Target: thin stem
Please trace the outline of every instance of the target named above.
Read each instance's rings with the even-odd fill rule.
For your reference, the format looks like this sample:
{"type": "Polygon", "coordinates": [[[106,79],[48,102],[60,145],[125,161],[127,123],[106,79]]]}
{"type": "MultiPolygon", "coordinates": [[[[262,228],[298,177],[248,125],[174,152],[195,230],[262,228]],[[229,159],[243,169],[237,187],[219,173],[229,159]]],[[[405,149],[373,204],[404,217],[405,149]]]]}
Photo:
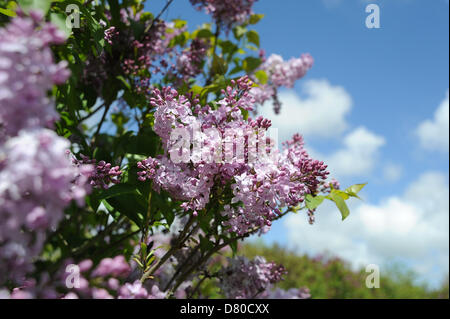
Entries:
{"type": "Polygon", "coordinates": [[[107,114],[110,108],[111,104],[108,104],[106,107],[101,119],[99,123],[96,131],[93,136],[96,137],[97,137],[97,136],[100,132],[102,126],[105,120],[107,114]]]}
{"type": "Polygon", "coordinates": [[[98,112],[101,108],[105,107],[105,103],[102,104],[96,108],[90,113],[80,119],[79,118],[79,122],[82,122],[86,120],[98,112]]]}
{"type": "Polygon", "coordinates": [[[208,78],[206,82],[206,85],[208,85],[212,82],[213,72],[213,68],[214,60],[216,55],[218,39],[220,35],[221,30],[220,25],[220,21],[217,21],[216,26],[216,31],[214,35],[214,43],[212,55],[211,66],[208,78]]]}
{"type": "Polygon", "coordinates": [[[155,21],[159,20],[159,19],[165,11],[166,11],[173,1],[174,0],[168,0],[166,4],[161,11],[153,20],[151,24],[146,28],[144,32],[146,33],[150,31],[153,27],[155,21]]]}
{"type": "Polygon", "coordinates": [[[155,265],[150,269],[143,274],[141,278],[141,282],[145,282],[146,279],[162,266],[177,250],[180,246],[182,246],[189,236],[186,236],[186,234],[193,223],[195,219],[192,215],[189,220],[181,234],[179,236],[177,241],[155,265]]]}
{"type": "Polygon", "coordinates": [[[151,220],[151,209],[152,191],[152,183],[150,183],[150,190],[148,198],[148,206],[147,213],[144,220],[143,234],[142,241],[146,244],[147,244],[150,220],[151,220]]]}
{"type": "Polygon", "coordinates": [[[206,274],[204,274],[204,277],[200,280],[199,281],[196,285],[192,292],[187,297],[187,299],[191,299],[200,288],[200,287],[206,279],[210,277],[206,274]]]}

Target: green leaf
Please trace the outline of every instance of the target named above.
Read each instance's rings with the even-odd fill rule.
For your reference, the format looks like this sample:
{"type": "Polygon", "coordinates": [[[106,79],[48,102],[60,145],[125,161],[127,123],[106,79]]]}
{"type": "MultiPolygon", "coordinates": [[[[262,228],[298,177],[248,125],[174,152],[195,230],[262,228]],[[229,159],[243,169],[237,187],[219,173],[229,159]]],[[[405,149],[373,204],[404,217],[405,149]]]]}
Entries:
{"type": "Polygon", "coordinates": [[[238,49],[238,48],[235,44],[230,41],[226,40],[228,41],[221,41],[220,40],[219,45],[222,49],[223,54],[231,54],[231,55],[235,53],[238,49]]]}
{"type": "Polygon", "coordinates": [[[247,38],[249,42],[255,44],[258,48],[260,45],[260,38],[258,32],[252,30],[246,33],[247,37],[247,38]]]}
{"type": "Polygon", "coordinates": [[[264,85],[267,84],[267,83],[269,79],[267,73],[263,70],[259,70],[255,72],[255,76],[258,80],[260,84],[264,85]]]}
{"type": "Polygon", "coordinates": [[[133,260],[138,264],[141,269],[145,268],[144,267],[140,261],[137,257],[134,257],[133,260]]]}
{"type": "Polygon", "coordinates": [[[238,249],[238,241],[236,240],[234,242],[233,240],[230,244],[230,248],[232,249],[233,254],[236,254],[238,249]]]}
{"type": "Polygon", "coordinates": [[[357,194],[368,184],[366,183],[364,184],[356,184],[349,187],[345,190],[345,193],[352,197],[360,198],[357,194]]]}
{"type": "Polygon", "coordinates": [[[175,218],[175,214],[173,210],[171,209],[167,209],[163,211],[163,214],[166,221],[170,228],[170,224],[171,226],[175,218]]]}
{"type": "Polygon", "coordinates": [[[233,29],[233,33],[235,37],[235,38],[239,40],[240,39],[244,36],[247,31],[248,30],[244,27],[242,26],[238,26],[233,29]]]}
{"type": "Polygon", "coordinates": [[[200,235],[200,248],[202,252],[205,252],[210,250],[214,248],[214,243],[212,242],[207,238],[200,235]]]}
{"type": "Polygon", "coordinates": [[[161,226],[167,229],[168,230],[170,230],[170,228],[168,224],[166,223],[164,223],[162,222],[157,221],[153,223],[152,227],[156,227],[161,226]]]}
{"type": "Polygon", "coordinates": [[[264,16],[264,14],[252,14],[249,20],[250,25],[251,24],[255,24],[259,22],[264,16]]]}
{"type": "Polygon", "coordinates": [[[222,58],[217,55],[215,55],[213,59],[212,68],[213,69],[211,69],[214,75],[219,74],[219,75],[223,75],[227,73],[228,67],[226,61],[222,58]]]}
{"type": "Polygon", "coordinates": [[[123,194],[120,196],[118,196],[107,199],[107,202],[122,215],[127,217],[134,222],[140,227],[142,227],[143,221],[143,217],[146,213],[147,207],[142,201],[140,197],[133,194],[123,194]]]}
{"type": "Polygon", "coordinates": [[[330,192],[329,199],[330,199],[334,202],[341,213],[342,217],[342,220],[344,220],[349,216],[350,212],[348,207],[344,200],[339,194],[332,192],[331,194],[330,192]]]}
{"type": "Polygon", "coordinates": [[[349,199],[350,195],[345,192],[338,190],[334,189],[330,192],[333,193],[341,197],[342,199],[347,200],[349,199]]]}
{"type": "Polygon", "coordinates": [[[44,14],[46,14],[50,7],[52,0],[18,0],[18,2],[20,6],[25,12],[29,12],[31,10],[36,10],[36,9],[40,11],[44,14]]]}
{"type": "Polygon", "coordinates": [[[317,195],[319,196],[313,196],[310,194],[308,194],[305,199],[305,204],[308,209],[313,210],[317,208],[318,206],[322,204],[325,198],[325,196],[317,195]]]}
{"type": "Polygon", "coordinates": [[[127,88],[129,90],[131,90],[131,87],[129,83],[123,76],[120,75],[116,77],[119,81],[123,83],[126,89],[127,88]]]}
{"type": "Polygon", "coordinates": [[[197,37],[200,38],[210,38],[214,36],[214,34],[208,29],[202,29],[197,32],[197,37]]]}
{"type": "Polygon", "coordinates": [[[243,60],[243,68],[247,73],[251,73],[261,65],[262,61],[260,58],[252,57],[248,57],[243,60]]]}
{"type": "Polygon", "coordinates": [[[148,260],[146,266],[149,267],[150,267],[156,258],[156,256],[152,255],[148,260]]]}
{"type": "Polygon", "coordinates": [[[139,194],[138,190],[133,185],[127,184],[117,184],[103,191],[99,195],[97,199],[100,200],[107,199],[128,194],[139,194]]]}
{"type": "Polygon", "coordinates": [[[50,16],[50,20],[54,25],[58,27],[58,29],[62,31],[67,36],[65,37],[69,37],[72,31],[71,29],[67,27],[66,22],[66,18],[63,14],[55,13],[51,13],[50,16]]]}
{"type": "Polygon", "coordinates": [[[147,244],[143,242],[141,242],[141,252],[143,256],[147,256],[147,244]]]}
{"type": "Polygon", "coordinates": [[[10,17],[15,17],[16,15],[16,13],[14,11],[7,9],[0,8],[0,13],[10,17]]]}
{"type": "Polygon", "coordinates": [[[249,116],[249,111],[245,109],[240,108],[241,112],[243,116],[244,120],[248,120],[249,116]]]}

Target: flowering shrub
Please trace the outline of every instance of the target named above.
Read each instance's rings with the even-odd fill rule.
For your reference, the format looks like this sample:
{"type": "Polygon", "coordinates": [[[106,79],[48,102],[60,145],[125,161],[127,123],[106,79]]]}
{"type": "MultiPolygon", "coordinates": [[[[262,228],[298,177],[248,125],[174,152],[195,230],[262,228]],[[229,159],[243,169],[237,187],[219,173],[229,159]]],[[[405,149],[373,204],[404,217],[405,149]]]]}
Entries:
{"type": "Polygon", "coordinates": [[[296,134],[279,151],[277,141],[269,136],[270,120],[254,115],[266,100],[273,98],[276,112],[281,110],[276,94],[279,87],[292,87],[313,65],[312,57],[306,54],[287,61],[275,54],[265,59],[257,32],[250,28],[264,16],[253,13],[252,0],[208,1],[190,1],[195,7],[211,15],[214,22],[189,33],[184,20],[163,21],[160,16],[145,12],[141,1],[76,2],[82,14],[79,28],[65,28],[65,1],[19,1],[19,8],[1,0],[0,46],[0,295],[15,298],[100,298],[139,299],[204,297],[201,287],[205,281],[214,282],[224,296],[230,298],[309,298],[308,289],[300,287],[284,291],[273,287],[287,273],[284,268],[260,257],[250,260],[236,256],[238,242],[254,234],[264,234],[275,221],[290,213],[303,211],[312,224],[315,210],[326,199],[335,202],[345,220],[349,213],[345,200],[356,196],[364,185],[355,185],[341,191],[338,181],[330,180],[326,163],[309,157],[301,135],[296,134]],[[226,261],[219,259],[224,250],[232,256],[226,261]]]}

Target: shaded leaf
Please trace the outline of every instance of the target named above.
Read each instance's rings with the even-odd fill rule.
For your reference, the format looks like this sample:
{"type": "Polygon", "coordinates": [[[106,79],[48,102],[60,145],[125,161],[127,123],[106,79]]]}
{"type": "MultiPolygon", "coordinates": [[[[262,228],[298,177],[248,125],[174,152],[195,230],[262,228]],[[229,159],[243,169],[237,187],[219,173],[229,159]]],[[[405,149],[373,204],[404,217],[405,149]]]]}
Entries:
{"type": "Polygon", "coordinates": [[[350,212],[348,207],[344,200],[341,196],[337,194],[332,192],[331,194],[330,192],[329,199],[330,199],[334,202],[341,213],[342,217],[342,220],[344,220],[349,216],[350,212]]]}

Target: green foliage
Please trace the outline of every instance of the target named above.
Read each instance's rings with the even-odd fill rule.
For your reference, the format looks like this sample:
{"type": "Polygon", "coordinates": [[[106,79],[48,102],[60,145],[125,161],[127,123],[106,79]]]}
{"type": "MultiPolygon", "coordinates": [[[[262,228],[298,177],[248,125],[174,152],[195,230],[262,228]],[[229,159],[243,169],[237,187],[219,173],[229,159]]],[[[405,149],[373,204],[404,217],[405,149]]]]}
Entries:
{"type": "Polygon", "coordinates": [[[288,272],[284,280],[277,285],[283,289],[306,287],[310,289],[312,298],[319,299],[380,299],[445,298],[449,298],[448,277],[439,289],[431,289],[422,284],[418,284],[416,275],[399,267],[389,267],[381,273],[380,288],[374,289],[367,288],[365,284],[367,274],[364,269],[353,270],[349,263],[338,258],[321,256],[315,258],[305,255],[299,255],[278,245],[268,246],[261,243],[243,244],[238,254],[252,258],[256,256],[262,256],[284,266],[288,272]]]}

